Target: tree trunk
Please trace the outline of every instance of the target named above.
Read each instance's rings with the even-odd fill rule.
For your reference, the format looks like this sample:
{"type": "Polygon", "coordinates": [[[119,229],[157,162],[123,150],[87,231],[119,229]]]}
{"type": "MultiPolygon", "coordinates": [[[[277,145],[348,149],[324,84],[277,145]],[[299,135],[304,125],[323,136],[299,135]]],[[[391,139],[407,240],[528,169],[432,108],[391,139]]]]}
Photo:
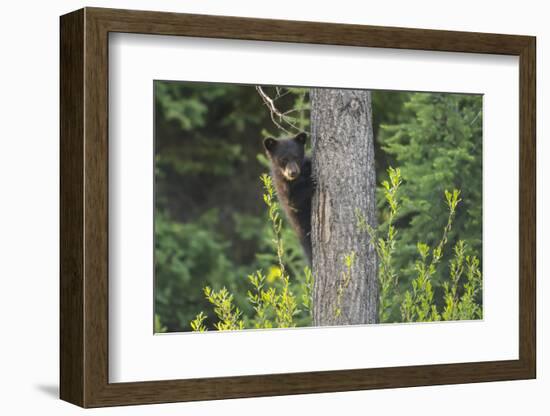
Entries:
{"type": "Polygon", "coordinates": [[[313,294],[314,322],[316,326],[376,323],[378,318],[378,286],[376,253],[367,234],[358,230],[356,211],[361,212],[371,226],[376,227],[376,213],[375,192],[376,186],[371,101],[371,95],[369,91],[334,89],[311,89],[312,156],[313,172],[316,188],[312,203],[312,237],[314,288],[313,294]],[[346,265],[345,257],[350,255],[354,258],[350,265],[346,265]]]}

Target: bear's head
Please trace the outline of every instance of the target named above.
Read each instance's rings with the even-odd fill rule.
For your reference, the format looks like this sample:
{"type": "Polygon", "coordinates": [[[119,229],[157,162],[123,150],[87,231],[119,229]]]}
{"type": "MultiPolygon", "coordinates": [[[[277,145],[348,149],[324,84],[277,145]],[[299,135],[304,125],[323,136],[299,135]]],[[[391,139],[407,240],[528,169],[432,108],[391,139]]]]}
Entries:
{"type": "Polygon", "coordinates": [[[291,181],[295,180],[300,176],[301,170],[305,155],[305,145],[307,137],[305,133],[300,133],[294,137],[283,139],[275,139],[271,137],[266,138],[263,143],[267,154],[272,164],[272,168],[282,175],[286,180],[291,181]]]}

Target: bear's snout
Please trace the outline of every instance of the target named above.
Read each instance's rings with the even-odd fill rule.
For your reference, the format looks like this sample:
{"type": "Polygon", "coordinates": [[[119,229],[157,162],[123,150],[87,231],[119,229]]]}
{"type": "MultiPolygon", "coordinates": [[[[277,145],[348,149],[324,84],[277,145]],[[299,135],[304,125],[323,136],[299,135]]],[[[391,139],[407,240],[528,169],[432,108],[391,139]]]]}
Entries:
{"type": "Polygon", "coordinates": [[[283,171],[283,174],[287,180],[291,181],[296,179],[300,174],[300,169],[297,163],[295,162],[289,162],[285,167],[283,171]]]}

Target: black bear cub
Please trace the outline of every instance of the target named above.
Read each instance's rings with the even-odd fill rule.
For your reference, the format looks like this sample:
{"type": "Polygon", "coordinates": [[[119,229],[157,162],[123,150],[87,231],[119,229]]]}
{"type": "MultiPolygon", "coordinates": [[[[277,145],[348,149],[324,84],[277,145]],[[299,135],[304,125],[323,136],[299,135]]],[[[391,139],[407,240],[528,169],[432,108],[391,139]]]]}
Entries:
{"type": "Polygon", "coordinates": [[[297,234],[310,265],[312,252],[311,245],[311,203],[313,192],[313,186],[311,160],[305,154],[306,133],[301,133],[294,137],[283,139],[266,138],[263,143],[271,164],[272,177],[279,201],[289,221],[297,234]]]}

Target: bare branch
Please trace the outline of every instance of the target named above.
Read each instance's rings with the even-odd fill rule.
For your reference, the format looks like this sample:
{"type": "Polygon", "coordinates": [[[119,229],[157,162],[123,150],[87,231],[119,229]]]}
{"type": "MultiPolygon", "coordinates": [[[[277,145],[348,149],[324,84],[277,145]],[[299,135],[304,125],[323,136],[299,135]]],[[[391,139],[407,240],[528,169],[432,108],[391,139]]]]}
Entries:
{"type": "MultiPolygon", "coordinates": [[[[269,109],[271,118],[273,122],[276,126],[287,134],[292,134],[292,132],[286,129],[283,125],[283,123],[287,125],[298,132],[305,132],[297,126],[292,122],[295,119],[286,115],[289,112],[281,113],[274,104],[274,100],[283,96],[289,92],[286,92],[281,95],[278,86],[277,91],[278,96],[274,99],[270,98],[263,90],[261,86],[256,86],[256,90],[262,99],[264,103],[269,109]]],[[[293,110],[289,111],[292,112],[293,110]]]]}
{"type": "Polygon", "coordinates": [[[279,112],[277,108],[275,106],[273,101],[263,90],[261,86],[256,86],[256,89],[259,94],[264,102],[268,107],[271,113],[273,113],[279,117],[279,118],[283,118],[283,114],[279,112]]]}

